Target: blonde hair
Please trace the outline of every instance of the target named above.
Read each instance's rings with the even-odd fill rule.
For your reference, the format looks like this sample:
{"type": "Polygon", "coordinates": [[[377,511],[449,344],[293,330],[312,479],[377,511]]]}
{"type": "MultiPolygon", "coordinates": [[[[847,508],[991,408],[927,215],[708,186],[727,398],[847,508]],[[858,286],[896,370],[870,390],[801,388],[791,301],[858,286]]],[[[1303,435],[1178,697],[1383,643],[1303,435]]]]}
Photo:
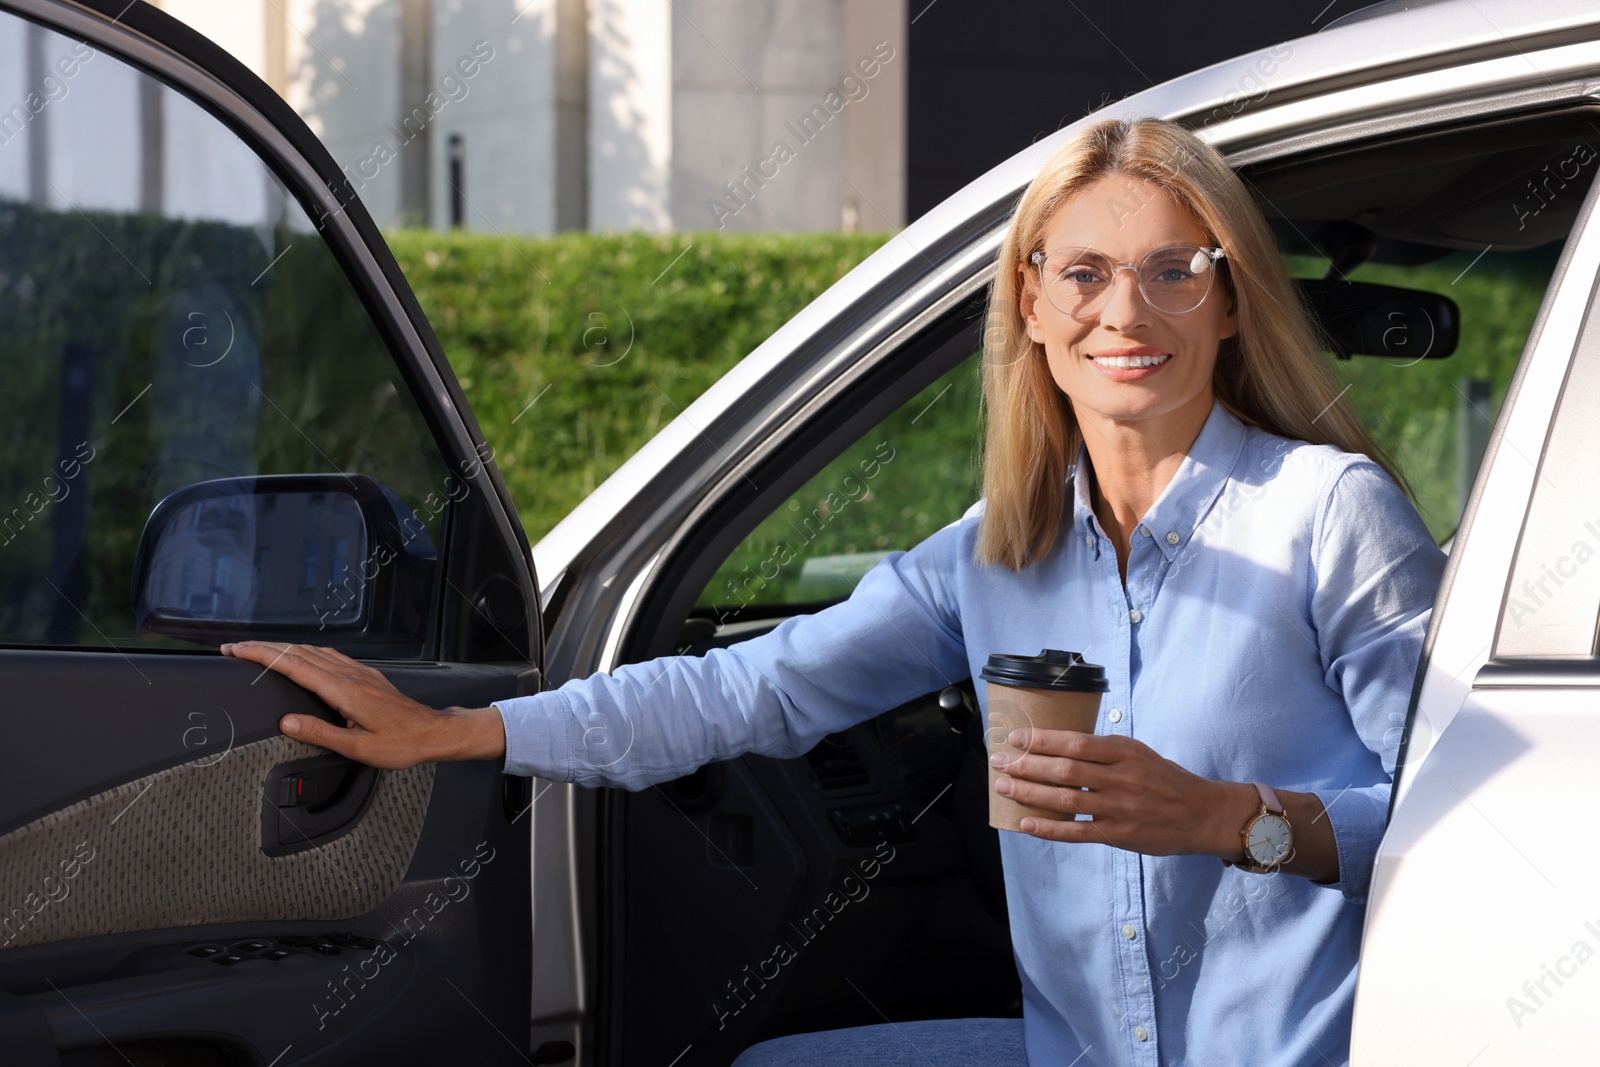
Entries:
{"type": "Polygon", "coordinates": [[[1082,436],[1068,400],[1051,375],[1043,346],[1030,338],[1019,305],[1023,285],[1036,292],[1037,275],[1028,264],[1032,253],[1043,248],[1046,229],[1059,207],[1089,185],[1111,174],[1139,178],[1169,192],[1227,252],[1220,275],[1224,294],[1237,305],[1238,329],[1220,343],[1213,379],[1213,395],[1236,419],[1274,434],[1367,455],[1410,491],[1396,465],[1366,433],[1321,357],[1324,343],[1282,262],[1269,227],[1248,191],[1220,154],[1177,123],[1145,117],[1137,120],[1108,119],[1091,125],[1053,153],[1021,196],[999,253],[997,273],[990,292],[983,343],[982,402],[986,424],[983,460],[983,511],[974,556],[980,564],[1002,563],[1016,572],[1048,554],[1062,530],[1068,465],[1076,459],[1082,436]]]}

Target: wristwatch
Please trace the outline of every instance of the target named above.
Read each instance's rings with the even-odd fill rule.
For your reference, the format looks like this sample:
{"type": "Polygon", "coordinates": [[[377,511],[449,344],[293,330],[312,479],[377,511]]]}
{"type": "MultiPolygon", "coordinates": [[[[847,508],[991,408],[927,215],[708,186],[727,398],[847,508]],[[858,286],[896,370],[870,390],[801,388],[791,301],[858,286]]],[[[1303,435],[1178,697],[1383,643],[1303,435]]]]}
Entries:
{"type": "Polygon", "coordinates": [[[1258,813],[1252,817],[1240,831],[1245,862],[1222,860],[1226,866],[1237,866],[1242,870],[1253,873],[1270,873],[1292,859],[1294,853],[1292,829],[1284,808],[1270,787],[1258,782],[1253,784],[1261,796],[1262,805],[1258,813]]]}

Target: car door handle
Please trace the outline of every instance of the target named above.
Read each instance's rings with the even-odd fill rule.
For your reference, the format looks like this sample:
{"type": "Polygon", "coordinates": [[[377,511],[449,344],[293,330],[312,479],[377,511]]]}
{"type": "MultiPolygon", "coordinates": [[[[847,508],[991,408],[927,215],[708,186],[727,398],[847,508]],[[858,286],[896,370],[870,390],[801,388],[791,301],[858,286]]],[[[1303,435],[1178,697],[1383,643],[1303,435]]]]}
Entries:
{"type": "Polygon", "coordinates": [[[331,754],[281,764],[269,770],[263,792],[261,841],[263,852],[270,856],[283,856],[319,846],[352,830],[372,800],[380,770],[331,754]]]}

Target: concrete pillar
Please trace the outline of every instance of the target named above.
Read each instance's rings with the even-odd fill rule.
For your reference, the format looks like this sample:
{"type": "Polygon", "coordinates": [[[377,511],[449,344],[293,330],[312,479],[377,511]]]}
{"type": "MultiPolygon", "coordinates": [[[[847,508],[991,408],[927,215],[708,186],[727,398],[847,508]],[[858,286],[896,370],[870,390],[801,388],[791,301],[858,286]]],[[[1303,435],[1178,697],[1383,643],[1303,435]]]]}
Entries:
{"type": "Polygon", "coordinates": [[[428,225],[431,212],[431,163],[434,150],[432,122],[416,123],[415,116],[408,113],[407,101],[423,101],[431,87],[433,24],[431,0],[401,0],[401,113],[396,119],[399,126],[395,134],[406,137],[405,149],[398,162],[400,173],[400,225],[421,227],[428,225]],[[419,128],[407,130],[407,119],[419,128]]]}
{"type": "Polygon", "coordinates": [[[31,204],[38,209],[48,209],[52,204],[49,177],[51,116],[47,106],[38,106],[40,96],[49,101],[49,88],[44,80],[48,75],[49,61],[46,54],[52,35],[39,24],[28,23],[25,29],[25,61],[23,66],[26,82],[26,101],[22,115],[27,118],[26,139],[28,147],[27,191],[31,204]]]}
{"type": "Polygon", "coordinates": [[[679,0],[674,49],[674,222],[680,229],[795,230],[837,230],[840,216],[838,193],[843,147],[836,111],[824,105],[840,78],[842,48],[839,0],[773,0],[753,6],[742,0],[679,0]]]}
{"type": "Polygon", "coordinates": [[[589,225],[592,230],[641,230],[665,232],[675,225],[670,197],[673,150],[673,39],[687,30],[674,19],[671,0],[589,0],[589,153],[589,225]]]}
{"type": "Polygon", "coordinates": [[[847,232],[897,230],[905,226],[908,30],[906,0],[843,0],[843,51],[846,69],[869,88],[869,95],[843,111],[843,140],[841,226],[847,232]]]}
{"type": "MultiPolygon", "coordinates": [[[[160,0],[159,6],[222,46],[281,94],[307,122],[351,178],[368,209],[381,226],[399,221],[402,201],[401,139],[395,135],[401,92],[401,9],[399,0],[339,0],[335,6],[321,0],[160,0]]],[[[165,172],[169,187],[176,176],[170,160],[165,172]]]]}
{"type": "Polygon", "coordinates": [[[559,230],[584,230],[588,227],[589,169],[589,49],[587,0],[556,0],[556,135],[555,154],[556,176],[556,223],[559,230]]]}
{"type": "Polygon", "coordinates": [[[556,230],[556,64],[557,0],[434,0],[431,97],[437,109],[432,132],[432,224],[442,229],[451,226],[452,202],[460,203],[463,228],[493,232],[550,234],[556,230]],[[451,168],[451,142],[459,146],[459,181],[451,168]]]}
{"type": "Polygon", "coordinates": [[[281,11],[276,5],[262,2],[261,6],[262,46],[262,69],[257,72],[275,92],[287,100],[289,79],[288,56],[288,38],[291,31],[281,11]]]}
{"type": "Polygon", "coordinates": [[[744,0],[677,0],[674,45],[674,118],[673,221],[680,229],[794,230],[895,229],[904,223],[905,7],[903,0],[772,0],[756,6],[744,0]]]}

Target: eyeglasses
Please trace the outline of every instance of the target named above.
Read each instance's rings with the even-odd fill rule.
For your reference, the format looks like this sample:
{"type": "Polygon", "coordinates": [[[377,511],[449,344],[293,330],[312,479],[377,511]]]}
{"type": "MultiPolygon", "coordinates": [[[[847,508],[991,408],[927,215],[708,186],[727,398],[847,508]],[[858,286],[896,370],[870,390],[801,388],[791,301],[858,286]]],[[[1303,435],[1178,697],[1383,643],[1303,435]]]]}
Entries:
{"type": "Polygon", "coordinates": [[[1055,309],[1074,318],[1088,318],[1098,313],[1108,302],[1118,273],[1126,268],[1134,270],[1140,291],[1151,308],[1167,314],[1185,314],[1197,309],[1209,293],[1216,271],[1213,264],[1226,256],[1222,248],[1177,243],[1150,251],[1136,264],[1129,262],[1117,263],[1103,253],[1084,247],[1067,248],[1047,255],[1042,251],[1033,252],[1030,261],[1039,267],[1041,287],[1055,309]]]}

